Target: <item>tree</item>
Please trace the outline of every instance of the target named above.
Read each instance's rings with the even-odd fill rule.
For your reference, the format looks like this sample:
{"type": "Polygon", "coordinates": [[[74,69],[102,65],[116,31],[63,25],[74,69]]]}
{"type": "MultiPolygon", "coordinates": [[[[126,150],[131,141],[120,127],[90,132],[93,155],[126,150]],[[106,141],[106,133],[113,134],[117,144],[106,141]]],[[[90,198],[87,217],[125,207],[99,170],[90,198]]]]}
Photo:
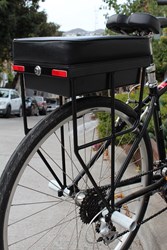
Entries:
{"type": "Polygon", "coordinates": [[[61,32],[59,30],[60,26],[56,24],[47,22],[47,14],[43,11],[39,11],[39,0],[0,0],[0,21],[1,25],[0,32],[0,56],[1,60],[10,58],[11,45],[14,38],[28,37],[37,36],[46,36],[61,35],[61,32]]]}
{"type": "Polygon", "coordinates": [[[102,1],[109,5],[109,9],[114,9],[115,13],[120,13],[128,15],[135,12],[145,12],[150,13],[157,16],[166,14],[167,8],[167,7],[162,6],[158,6],[157,1],[155,0],[128,0],[124,1],[121,5],[117,0],[104,0],[102,1]]]}

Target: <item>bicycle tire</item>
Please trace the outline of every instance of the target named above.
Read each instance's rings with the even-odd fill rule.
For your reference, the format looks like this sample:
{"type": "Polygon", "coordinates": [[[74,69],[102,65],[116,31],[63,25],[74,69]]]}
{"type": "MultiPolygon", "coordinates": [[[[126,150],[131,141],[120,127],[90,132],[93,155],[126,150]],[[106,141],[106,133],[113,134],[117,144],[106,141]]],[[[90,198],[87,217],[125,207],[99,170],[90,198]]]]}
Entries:
{"type": "MultiPolygon", "coordinates": [[[[57,168],[55,171],[57,175],[62,169],[59,148],[58,150],[59,134],[58,130],[64,123],[65,137],[65,141],[69,136],[71,141],[66,141],[69,152],[65,151],[67,163],[66,170],[66,175],[67,181],[71,183],[75,178],[75,174],[81,170],[78,162],[71,150],[73,134],[71,126],[72,115],[71,102],[67,104],[43,118],[29,133],[23,140],[12,155],[1,177],[0,188],[1,192],[0,201],[0,249],[4,250],[13,249],[21,250],[26,249],[90,249],[128,249],[130,246],[139,228],[122,236],[121,241],[117,240],[113,241],[107,247],[103,242],[97,243],[97,237],[93,243],[93,237],[98,233],[93,230],[94,222],[92,225],[93,236],[86,230],[90,230],[87,224],[80,219],[81,215],[81,206],[83,209],[83,200],[79,207],[74,199],[65,194],[59,198],[56,191],[47,187],[53,177],[48,170],[37,152],[39,147],[52,168],[57,168]],[[58,231],[55,222],[57,220],[60,227],[58,231]],[[74,237],[74,233],[80,234],[74,237]],[[90,236],[91,240],[85,239],[90,236]],[[56,149],[52,146],[56,144],[56,149]],[[76,222],[81,223],[77,226],[76,222]],[[66,223],[66,227],[62,222],[66,223]]],[[[88,138],[93,135],[93,141],[97,136],[97,129],[99,118],[94,120],[94,115],[106,113],[110,113],[110,98],[105,97],[80,98],[77,101],[78,133],[82,144],[88,138]]],[[[110,168],[110,153],[106,161],[103,155],[96,160],[96,168],[93,166],[90,170],[99,186],[103,187],[106,183],[106,179],[110,178],[108,173],[110,168]]],[[[152,152],[149,138],[146,132],[139,144],[141,171],[149,171],[152,167],[152,152]]],[[[132,204],[125,204],[128,208],[122,208],[123,212],[131,214],[131,210],[134,206],[135,209],[130,216],[135,216],[139,224],[142,220],[149,200],[149,196],[144,196],[137,200],[132,204]]],[[[138,115],[127,105],[116,99],[115,104],[117,116],[125,120],[128,126],[132,126],[138,115]]],[[[92,146],[82,152],[81,154],[86,163],[88,154],[90,159],[95,150],[92,146]]],[[[83,185],[91,191],[92,185],[85,176],[81,179],[80,190],[83,190],[83,185]]],[[[129,178],[129,171],[132,176],[136,174],[136,165],[131,161],[130,165],[124,178],[129,178]]],[[[146,186],[150,184],[151,180],[150,174],[141,178],[140,186],[146,186]]],[[[117,143],[117,148],[123,161],[126,156],[124,149],[117,143]]],[[[131,192],[131,188],[125,189],[117,192],[118,196],[131,192]]],[[[89,209],[94,211],[97,203],[93,200],[89,209]]],[[[92,199],[90,195],[84,202],[92,199]]],[[[138,188],[138,185],[130,187],[138,188]]],[[[134,137],[138,136],[134,132],[134,137]]]]}

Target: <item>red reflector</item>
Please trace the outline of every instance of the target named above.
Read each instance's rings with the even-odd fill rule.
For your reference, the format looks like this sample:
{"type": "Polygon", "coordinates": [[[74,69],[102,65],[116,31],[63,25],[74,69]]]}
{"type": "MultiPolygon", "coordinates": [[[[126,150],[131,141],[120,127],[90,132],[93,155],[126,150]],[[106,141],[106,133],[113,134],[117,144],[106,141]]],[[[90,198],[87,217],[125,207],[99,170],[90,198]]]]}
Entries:
{"type": "Polygon", "coordinates": [[[67,78],[67,72],[68,71],[64,70],[53,69],[52,72],[52,76],[62,77],[67,78]]]}
{"type": "Polygon", "coordinates": [[[19,72],[24,72],[25,71],[25,67],[20,65],[13,65],[13,70],[19,72]]]}

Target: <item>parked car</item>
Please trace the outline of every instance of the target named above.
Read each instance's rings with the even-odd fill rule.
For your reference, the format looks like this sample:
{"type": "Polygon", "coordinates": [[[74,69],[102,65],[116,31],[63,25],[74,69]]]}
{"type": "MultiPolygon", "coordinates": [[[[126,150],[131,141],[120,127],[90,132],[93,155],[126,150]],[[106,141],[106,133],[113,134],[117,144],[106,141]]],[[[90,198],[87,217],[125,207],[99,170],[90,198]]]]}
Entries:
{"type": "Polygon", "coordinates": [[[19,116],[22,116],[22,101],[20,96],[18,92],[14,89],[0,88],[0,114],[4,115],[6,117],[10,117],[11,114],[15,114],[19,116]]]}
{"type": "Polygon", "coordinates": [[[47,109],[47,104],[45,100],[44,101],[44,97],[40,96],[34,96],[34,97],[37,102],[39,109],[39,114],[42,115],[46,115],[47,109]]]}
{"type": "Polygon", "coordinates": [[[39,109],[36,99],[33,97],[29,97],[29,96],[25,98],[26,113],[28,116],[32,116],[34,115],[38,116],[39,114],[39,109]]]}
{"type": "Polygon", "coordinates": [[[58,108],[59,106],[59,105],[56,98],[46,98],[47,106],[47,112],[53,111],[54,110],[58,108]]]}

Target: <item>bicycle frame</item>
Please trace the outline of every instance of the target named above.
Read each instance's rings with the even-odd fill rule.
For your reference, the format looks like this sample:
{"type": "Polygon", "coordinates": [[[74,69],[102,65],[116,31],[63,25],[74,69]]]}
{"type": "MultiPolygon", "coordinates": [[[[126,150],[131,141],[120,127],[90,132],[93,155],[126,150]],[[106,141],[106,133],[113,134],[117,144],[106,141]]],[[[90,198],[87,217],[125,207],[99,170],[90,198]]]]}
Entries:
{"type": "MultiPolygon", "coordinates": [[[[164,180],[164,177],[158,176],[154,176],[154,179],[159,180],[159,182],[154,183],[147,187],[135,192],[128,197],[128,196],[115,204],[114,192],[117,187],[128,185],[128,183],[130,180],[121,182],[121,178],[126,170],[128,165],[142,138],[147,129],[149,122],[153,116],[157,144],[159,156],[159,163],[162,167],[166,159],[165,148],[162,129],[162,122],[160,114],[160,109],[159,100],[160,96],[164,94],[167,90],[166,85],[163,89],[159,90],[156,83],[155,74],[155,70],[148,72],[148,71],[154,67],[152,64],[147,70],[147,74],[150,78],[149,86],[150,92],[148,97],[143,100],[143,94],[145,78],[146,73],[144,68],[139,69],[138,76],[139,82],[141,89],[138,104],[135,109],[138,115],[138,118],[131,128],[127,130],[122,130],[123,124],[122,124],[115,128],[115,88],[114,84],[110,84],[111,82],[111,73],[108,73],[108,78],[107,76],[106,81],[108,81],[107,86],[111,86],[111,131],[111,135],[105,138],[101,139],[82,145],[78,145],[77,122],[77,109],[75,88],[75,81],[71,80],[72,111],[73,117],[74,146],[74,152],[83,169],[76,177],[74,181],[68,188],[72,192],[77,189],[77,184],[84,175],[86,174],[92,183],[97,193],[101,199],[107,209],[111,212],[115,210],[115,207],[142,195],[147,194],[154,190],[158,189],[162,184],[164,180]],[[89,170],[94,163],[95,163],[96,159],[100,157],[105,150],[111,143],[111,166],[112,164],[111,173],[111,190],[108,195],[107,199],[104,198],[101,191],[94,180],[93,176],[91,175],[89,170]],[[148,111],[144,116],[144,121],[140,132],[134,142],[129,152],[123,165],[115,178],[115,166],[114,168],[115,161],[114,156],[115,158],[115,141],[116,137],[124,134],[128,132],[136,131],[141,122],[142,110],[146,104],[149,105],[148,111]],[[103,150],[97,152],[87,165],[85,164],[80,155],[79,151],[84,148],[89,147],[94,144],[100,142],[104,142],[104,146],[103,150]],[[108,201],[111,201],[111,205],[110,207],[108,201]]],[[[47,161],[43,159],[47,167],[50,171],[59,184],[62,189],[66,187],[66,180],[65,176],[66,170],[66,166],[63,147],[64,143],[64,137],[63,126],[61,129],[62,157],[62,161],[64,173],[63,179],[63,183],[61,183],[52,169],[49,165],[47,161]]],[[[22,74],[20,74],[20,79],[22,92],[23,108],[23,113],[24,129],[26,135],[29,131],[25,110],[25,96],[24,79],[22,74]]],[[[131,180],[131,182],[136,184],[137,180],[131,180]]],[[[43,157],[40,151],[38,153],[42,159],[43,157]]],[[[139,177],[138,181],[141,179],[139,177]]]]}
{"type": "MultiPolygon", "coordinates": [[[[74,150],[77,157],[83,168],[83,172],[75,179],[75,183],[73,185],[77,184],[81,177],[86,173],[104,204],[110,212],[114,211],[116,206],[118,207],[125,203],[143,195],[151,195],[151,193],[161,187],[166,180],[160,175],[154,176],[152,184],[124,198],[120,201],[114,204],[114,190],[118,187],[128,185],[130,180],[126,183],[126,181],[121,182],[120,180],[124,173],[130,161],[132,156],[136,150],[138,145],[147,129],[152,116],[154,121],[155,131],[156,138],[159,156],[159,164],[163,167],[163,165],[166,161],[165,147],[164,143],[162,127],[162,120],[160,114],[160,109],[159,100],[160,96],[166,92],[167,88],[166,86],[163,90],[159,90],[157,84],[152,85],[152,83],[149,83],[149,88],[150,92],[149,96],[142,100],[142,96],[143,89],[141,89],[141,94],[139,98],[139,103],[135,109],[139,114],[139,118],[132,128],[131,130],[134,131],[139,125],[140,121],[140,117],[142,113],[142,109],[145,105],[149,103],[149,108],[148,112],[144,116],[145,120],[143,123],[142,129],[136,140],[134,142],[129,152],[123,165],[118,173],[116,177],[111,179],[111,190],[106,201],[103,196],[97,185],[94,180],[89,171],[97,156],[99,157],[110,144],[114,145],[115,138],[119,135],[126,133],[127,131],[120,132],[116,131],[114,119],[115,115],[114,108],[115,108],[114,99],[114,86],[111,92],[111,105],[112,133],[110,137],[102,140],[97,140],[97,143],[103,141],[107,139],[103,152],[101,149],[101,153],[98,152],[87,166],[86,166],[81,157],[78,151],[83,148],[91,145],[91,143],[81,146],[78,145],[77,124],[77,118],[76,114],[77,112],[76,103],[75,86],[72,87],[73,91],[73,105],[72,103],[73,111],[73,120],[74,142],[74,150]],[[111,201],[111,206],[107,205],[109,200],[111,201]]],[[[114,163],[114,155],[115,153],[114,146],[111,146],[111,166],[112,164],[111,172],[111,176],[115,176],[114,163]]],[[[131,183],[135,183],[139,182],[140,178],[137,180],[132,180],[131,183]]],[[[143,71],[141,83],[144,79],[145,72],[143,71]]],[[[141,86],[145,86],[142,83],[141,86]]]]}
{"type": "MultiPolygon", "coordinates": [[[[155,133],[157,144],[158,151],[159,157],[159,161],[158,163],[163,169],[164,165],[162,164],[166,164],[166,160],[165,147],[163,134],[162,127],[162,119],[160,114],[160,110],[159,99],[167,90],[167,89],[166,85],[162,90],[159,90],[157,84],[152,88],[150,88],[150,96],[146,97],[142,102],[142,106],[146,106],[144,105],[151,101],[153,103],[150,105],[151,113],[147,115],[146,119],[150,120],[149,116],[153,116],[154,123],[155,129],[155,133]]],[[[118,207],[127,202],[143,195],[147,194],[151,195],[153,191],[154,191],[161,187],[166,181],[166,179],[160,175],[155,175],[153,179],[155,182],[147,187],[140,190],[124,198],[120,201],[116,202],[115,206],[118,207]]],[[[147,128],[148,124],[145,121],[143,128],[144,132],[147,128]]]]}
{"type": "MultiPolygon", "coordinates": [[[[118,187],[124,186],[128,185],[130,180],[126,181],[120,181],[130,161],[132,156],[136,150],[139,143],[147,129],[149,123],[152,117],[153,117],[158,151],[159,155],[159,164],[163,166],[165,162],[166,158],[162,127],[162,120],[160,114],[160,110],[159,99],[167,90],[167,86],[159,90],[157,84],[149,86],[150,94],[143,100],[143,94],[145,71],[141,70],[140,74],[141,82],[141,88],[139,100],[138,104],[134,110],[139,114],[138,119],[130,129],[121,131],[124,124],[122,124],[115,128],[115,101],[114,86],[112,86],[111,93],[111,109],[112,131],[111,136],[101,139],[82,145],[78,145],[77,122],[77,110],[75,88],[75,83],[71,81],[72,97],[73,128],[74,134],[74,150],[75,154],[79,161],[83,169],[76,177],[73,183],[68,187],[72,192],[77,189],[77,184],[80,180],[85,174],[88,176],[94,187],[97,193],[100,197],[106,208],[111,212],[115,210],[115,207],[120,206],[124,203],[151,192],[158,189],[165,182],[164,177],[154,175],[153,181],[156,180],[156,182],[124,198],[120,201],[114,204],[114,190],[118,187]],[[96,160],[98,155],[99,158],[105,150],[110,144],[113,145],[116,137],[129,132],[135,131],[141,122],[140,117],[142,114],[142,108],[149,104],[149,108],[147,114],[144,115],[145,119],[143,123],[142,129],[138,135],[131,148],[129,152],[123,165],[115,178],[111,179],[111,190],[108,196],[107,201],[103,196],[89,170],[96,160]],[[105,144],[103,150],[97,152],[86,166],[80,155],[79,151],[84,148],[91,146],[95,143],[104,142],[105,140],[105,144]],[[112,206],[109,206],[108,202],[110,199],[112,206]]],[[[111,166],[112,164],[111,172],[111,176],[115,176],[114,159],[115,151],[115,147],[111,145],[111,166]]],[[[47,162],[45,162],[46,166],[50,169],[54,177],[58,182],[61,187],[66,187],[66,180],[64,175],[63,181],[64,180],[62,185],[56,175],[52,170],[47,162]]],[[[61,130],[62,154],[64,173],[66,172],[66,167],[63,149],[63,136],[64,138],[63,127],[61,130]]],[[[23,106],[23,112],[24,130],[26,135],[30,129],[28,128],[26,115],[25,114],[24,105],[23,106]]],[[[24,104],[24,87],[23,75],[21,75],[22,96],[23,104],[24,104]]],[[[140,177],[136,180],[131,180],[131,184],[134,183],[134,184],[140,181],[140,177]]],[[[39,150],[39,154],[42,160],[42,155],[39,150]]]]}
{"type": "MultiPolygon", "coordinates": [[[[83,169],[76,177],[74,181],[68,188],[72,192],[77,189],[77,184],[80,180],[85,174],[88,176],[94,187],[97,193],[101,199],[106,208],[111,212],[115,210],[115,207],[119,207],[124,203],[146,194],[150,195],[152,191],[156,190],[162,186],[165,181],[164,177],[160,176],[154,176],[152,184],[126,197],[115,203],[114,198],[114,192],[117,187],[125,186],[129,184],[129,181],[134,184],[140,181],[140,177],[134,180],[129,180],[120,181],[130,161],[132,156],[136,150],[139,143],[147,129],[149,122],[153,116],[158,151],[159,155],[159,165],[163,167],[166,161],[165,147],[164,143],[162,127],[162,120],[160,114],[160,110],[159,99],[167,90],[167,86],[159,90],[157,84],[152,85],[150,82],[149,86],[150,94],[143,100],[143,91],[144,85],[145,71],[140,70],[139,75],[140,73],[141,85],[140,83],[141,88],[138,105],[136,106],[135,110],[138,114],[138,119],[130,129],[121,131],[124,124],[122,124],[115,128],[115,99],[114,86],[112,86],[111,91],[111,110],[112,130],[111,136],[101,139],[82,145],[78,145],[77,122],[77,110],[75,88],[75,82],[71,82],[72,98],[73,127],[74,137],[74,150],[75,154],[79,161],[83,169]],[[111,190],[107,198],[108,199],[104,198],[101,191],[94,180],[89,170],[96,160],[98,155],[99,158],[105,150],[111,143],[111,166],[112,164],[111,172],[111,176],[113,176],[111,180],[111,190]],[[134,142],[129,152],[123,165],[115,178],[114,179],[115,173],[114,163],[115,149],[114,142],[116,137],[129,132],[135,131],[140,124],[141,120],[142,110],[145,105],[149,105],[148,111],[144,116],[145,120],[143,123],[140,133],[134,142]],[[86,166],[80,155],[79,151],[84,148],[88,147],[94,144],[101,142],[105,142],[103,150],[97,152],[86,166]],[[110,200],[112,205],[107,202],[110,200]]],[[[24,80],[22,74],[20,80],[22,89],[23,111],[24,130],[26,135],[30,129],[28,128],[27,121],[24,108],[24,80]]],[[[66,179],[64,174],[63,183],[60,182],[57,176],[43,157],[40,151],[38,153],[43,160],[50,171],[58,182],[62,189],[66,186],[66,179]]],[[[62,155],[64,172],[66,172],[66,166],[63,149],[63,136],[64,138],[63,128],[61,129],[62,155]]],[[[110,80],[110,75],[107,79],[110,80]]],[[[61,191],[60,194],[61,197],[61,191]]]]}

